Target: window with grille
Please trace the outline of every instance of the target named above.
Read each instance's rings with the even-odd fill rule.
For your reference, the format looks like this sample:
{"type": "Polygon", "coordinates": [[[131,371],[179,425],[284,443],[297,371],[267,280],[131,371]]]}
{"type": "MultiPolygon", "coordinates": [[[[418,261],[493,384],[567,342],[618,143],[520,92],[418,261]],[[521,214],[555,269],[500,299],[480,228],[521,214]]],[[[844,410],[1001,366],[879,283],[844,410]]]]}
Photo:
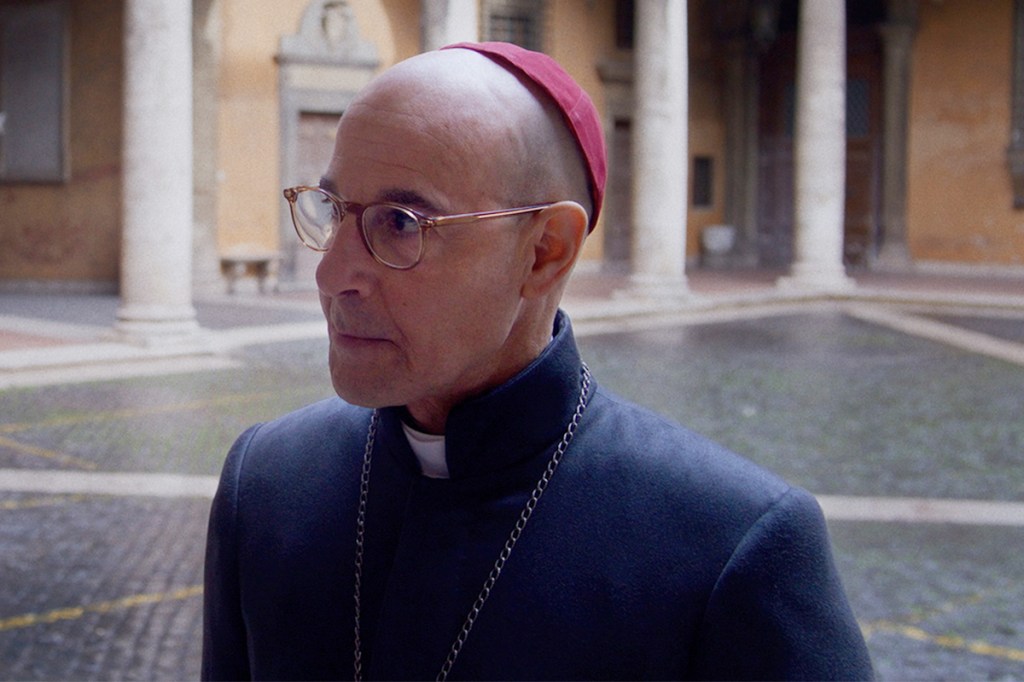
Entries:
{"type": "Polygon", "coordinates": [[[693,160],[692,189],[692,203],[694,208],[711,208],[713,204],[713,162],[711,157],[703,156],[696,156],[693,160]]]}
{"type": "Polygon", "coordinates": [[[531,50],[540,51],[543,47],[543,16],[544,4],[543,0],[484,0],[482,16],[484,21],[483,32],[485,40],[509,42],[531,50]]]}
{"type": "Polygon", "coordinates": [[[863,79],[849,79],[847,83],[846,114],[847,137],[867,137],[870,133],[870,90],[869,83],[863,79]]]}
{"type": "Polygon", "coordinates": [[[58,182],[65,179],[67,166],[65,100],[67,48],[67,3],[62,0],[0,6],[0,182],[58,182]]]}

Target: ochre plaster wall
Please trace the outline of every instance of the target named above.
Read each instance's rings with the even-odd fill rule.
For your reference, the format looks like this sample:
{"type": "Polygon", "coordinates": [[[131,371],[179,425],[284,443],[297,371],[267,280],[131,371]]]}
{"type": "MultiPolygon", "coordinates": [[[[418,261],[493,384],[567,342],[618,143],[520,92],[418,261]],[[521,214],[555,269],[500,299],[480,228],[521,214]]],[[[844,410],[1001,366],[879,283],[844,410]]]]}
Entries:
{"type": "Polygon", "coordinates": [[[218,142],[219,161],[217,170],[218,188],[217,211],[218,242],[221,252],[233,246],[248,245],[277,249],[279,141],[278,74],[274,56],[277,52],[281,33],[297,31],[305,2],[301,0],[255,1],[243,2],[232,0],[222,5],[222,57],[219,81],[218,142]]]}
{"type": "Polygon", "coordinates": [[[914,45],[910,107],[908,182],[908,243],[914,260],[1016,265],[1024,264],[1024,212],[1014,210],[1006,157],[1009,142],[1013,11],[1012,0],[946,0],[919,4],[919,28],[914,45]]]}
{"type": "MultiPolygon", "coordinates": [[[[309,0],[230,0],[223,5],[222,56],[220,78],[218,193],[218,246],[221,252],[242,246],[270,249],[278,249],[280,190],[280,121],[278,67],[274,59],[279,49],[281,36],[297,33],[309,0]]],[[[384,67],[413,54],[419,44],[418,0],[354,0],[351,4],[362,36],[376,45],[384,67]]]]}
{"type": "Polygon", "coordinates": [[[386,67],[413,56],[419,52],[421,43],[419,18],[421,0],[355,0],[353,7],[358,11],[362,8],[363,14],[358,15],[364,36],[376,44],[384,66],[386,67]],[[370,13],[371,5],[379,3],[383,12],[383,16],[378,12],[370,13]]]}
{"type": "MultiPolygon", "coordinates": [[[[573,76],[590,96],[599,112],[605,113],[604,88],[599,77],[597,66],[601,60],[611,56],[614,48],[614,2],[608,0],[593,3],[575,2],[549,2],[545,28],[545,50],[573,76]]],[[[602,235],[603,222],[600,218],[595,230],[586,240],[581,260],[595,262],[602,258],[604,241],[602,235]]]]}
{"type": "Polygon", "coordinates": [[[116,285],[119,268],[121,194],[120,190],[122,109],[122,0],[77,0],[71,4],[68,104],[70,174],[66,183],[0,184],[0,280],[73,281],[112,290],[116,285]]]}

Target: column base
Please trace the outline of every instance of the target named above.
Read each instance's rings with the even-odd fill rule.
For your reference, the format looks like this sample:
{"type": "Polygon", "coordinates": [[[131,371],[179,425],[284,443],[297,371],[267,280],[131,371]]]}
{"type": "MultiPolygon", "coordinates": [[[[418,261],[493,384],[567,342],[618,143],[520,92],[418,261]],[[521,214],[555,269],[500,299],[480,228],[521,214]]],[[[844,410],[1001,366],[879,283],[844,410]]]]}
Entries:
{"type": "Polygon", "coordinates": [[[629,278],[625,293],[631,297],[648,299],[660,302],[681,302],[692,300],[694,296],[689,288],[685,275],[679,276],[664,276],[640,274],[633,274],[629,278]]]}
{"type": "Polygon", "coordinates": [[[153,346],[185,345],[198,344],[202,339],[201,329],[196,319],[196,312],[192,306],[178,307],[143,305],[128,305],[119,309],[113,331],[114,337],[121,341],[138,345],[153,346]]]}
{"type": "Polygon", "coordinates": [[[908,249],[905,244],[895,244],[884,244],[872,265],[872,269],[901,272],[911,269],[912,265],[908,249]]]}
{"type": "Polygon", "coordinates": [[[856,281],[847,275],[844,270],[823,269],[810,265],[795,264],[791,269],[791,273],[778,279],[775,284],[781,290],[797,292],[818,293],[839,293],[853,291],[856,287],[856,281]]]}

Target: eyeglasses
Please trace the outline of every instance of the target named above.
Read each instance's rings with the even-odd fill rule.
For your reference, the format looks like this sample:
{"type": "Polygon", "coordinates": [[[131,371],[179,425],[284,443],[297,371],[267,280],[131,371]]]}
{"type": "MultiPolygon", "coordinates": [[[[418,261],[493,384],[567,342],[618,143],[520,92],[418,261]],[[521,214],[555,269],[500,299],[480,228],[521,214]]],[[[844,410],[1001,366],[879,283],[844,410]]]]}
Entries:
{"type": "Polygon", "coordinates": [[[424,231],[441,226],[473,223],[486,219],[507,217],[537,212],[549,207],[551,203],[509,209],[431,217],[397,204],[387,202],[364,204],[345,201],[321,187],[298,186],[282,190],[288,202],[293,223],[302,244],[315,251],[324,252],[329,250],[345,217],[350,214],[354,216],[365,247],[378,262],[393,269],[408,270],[420,263],[424,249],[424,231]]]}

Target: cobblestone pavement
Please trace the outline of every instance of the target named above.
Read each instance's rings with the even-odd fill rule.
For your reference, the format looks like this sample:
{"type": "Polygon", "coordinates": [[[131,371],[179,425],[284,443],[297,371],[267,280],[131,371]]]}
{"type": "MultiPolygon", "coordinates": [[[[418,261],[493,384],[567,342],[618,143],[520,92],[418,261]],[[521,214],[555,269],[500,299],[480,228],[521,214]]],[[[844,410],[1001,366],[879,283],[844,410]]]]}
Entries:
{"type": "MultiPolygon", "coordinates": [[[[1024,679],[1024,434],[1024,308],[927,308],[879,303],[811,302],[611,321],[581,316],[576,326],[584,356],[603,385],[726,443],[819,495],[828,516],[841,572],[870,647],[879,678],[887,680],[1024,679]]],[[[140,370],[101,380],[74,368],[0,390],[0,680],[124,679],[169,680],[197,678],[200,652],[202,557],[210,484],[232,439],[244,428],[332,393],[324,368],[326,342],[311,332],[275,335],[272,331],[223,348],[217,366],[181,360],[152,377],[140,370]]],[[[316,322],[314,308],[268,308],[266,324],[281,326],[316,322]]],[[[229,330],[251,322],[237,307],[226,306],[204,323],[211,328],[229,330]]]]}

